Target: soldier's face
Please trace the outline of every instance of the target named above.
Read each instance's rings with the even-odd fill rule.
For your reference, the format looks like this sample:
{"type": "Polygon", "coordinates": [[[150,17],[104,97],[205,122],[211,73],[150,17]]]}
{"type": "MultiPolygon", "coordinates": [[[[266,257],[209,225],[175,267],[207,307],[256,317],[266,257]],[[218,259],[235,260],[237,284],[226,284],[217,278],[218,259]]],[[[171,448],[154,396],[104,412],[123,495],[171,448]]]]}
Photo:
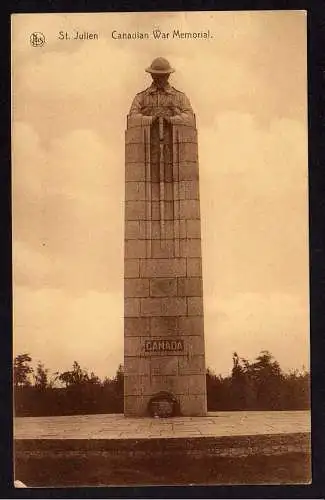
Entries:
{"type": "Polygon", "coordinates": [[[163,88],[167,83],[170,75],[168,74],[152,74],[153,81],[158,88],[163,88]]]}

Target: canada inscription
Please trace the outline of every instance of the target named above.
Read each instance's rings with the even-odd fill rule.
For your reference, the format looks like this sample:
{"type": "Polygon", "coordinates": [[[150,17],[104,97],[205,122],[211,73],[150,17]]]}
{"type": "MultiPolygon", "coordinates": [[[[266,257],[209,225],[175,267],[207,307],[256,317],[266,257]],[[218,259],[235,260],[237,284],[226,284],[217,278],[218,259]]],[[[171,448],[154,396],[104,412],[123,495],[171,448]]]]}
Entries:
{"type": "Polygon", "coordinates": [[[150,339],[145,341],[145,353],[159,353],[163,352],[164,353],[175,352],[179,353],[184,351],[184,341],[180,339],[175,340],[165,339],[150,339]]]}

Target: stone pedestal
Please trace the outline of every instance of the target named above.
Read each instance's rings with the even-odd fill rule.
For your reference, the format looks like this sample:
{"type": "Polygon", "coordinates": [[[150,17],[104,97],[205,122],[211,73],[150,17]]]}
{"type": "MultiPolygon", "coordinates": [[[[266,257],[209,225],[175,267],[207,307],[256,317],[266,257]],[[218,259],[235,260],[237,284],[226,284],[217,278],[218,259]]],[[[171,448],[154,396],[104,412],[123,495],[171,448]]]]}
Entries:
{"type": "Polygon", "coordinates": [[[147,125],[129,120],[126,132],[125,209],[125,318],[124,322],[125,350],[125,380],[124,411],[126,416],[147,416],[149,399],[161,391],[167,391],[178,399],[180,413],[185,416],[206,415],[206,388],[201,248],[198,157],[197,150],[197,133],[195,125],[171,125],[166,123],[147,125]]]}

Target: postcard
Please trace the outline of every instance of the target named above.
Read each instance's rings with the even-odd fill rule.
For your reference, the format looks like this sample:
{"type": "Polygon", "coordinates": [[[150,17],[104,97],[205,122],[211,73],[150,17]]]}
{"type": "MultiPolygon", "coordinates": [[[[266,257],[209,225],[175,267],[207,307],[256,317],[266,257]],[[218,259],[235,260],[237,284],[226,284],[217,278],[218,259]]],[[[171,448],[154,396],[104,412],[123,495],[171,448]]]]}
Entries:
{"type": "Polygon", "coordinates": [[[12,193],[14,346],[14,478],[16,487],[66,487],[127,485],[246,484],[305,484],[311,482],[310,414],[307,105],[307,18],[305,10],[270,11],[12,14],[12,193]]]}

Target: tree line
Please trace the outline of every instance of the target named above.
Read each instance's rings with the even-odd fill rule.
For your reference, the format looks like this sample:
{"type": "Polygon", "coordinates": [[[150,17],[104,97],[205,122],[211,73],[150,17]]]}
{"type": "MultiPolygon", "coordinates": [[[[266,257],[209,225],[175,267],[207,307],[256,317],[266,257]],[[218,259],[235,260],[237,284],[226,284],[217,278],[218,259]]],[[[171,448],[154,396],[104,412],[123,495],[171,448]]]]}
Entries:
{"type": "MultiPolygon", "coordinates": [[[[105,377],[102,381],[95,373],[84,370],[76,360],[69,371],[51,373],[40,361],[33,369],[31,355],[24,353],[15,357],[13,375],[15,412],[15,416],[39,416],[108,413],[123,413],[124,367],[120,364],[114,377],[105,377]]],[[[252,361],[239,357],[237,353],[233,353],[233,366],[229,376],[216,375],[209,367],[206,372],[208,411],[265,410],[299,410],[310,409],[310,376],[306,370],[284,373],[270,352],[262,350],[259,355],[252,361]]]]}

